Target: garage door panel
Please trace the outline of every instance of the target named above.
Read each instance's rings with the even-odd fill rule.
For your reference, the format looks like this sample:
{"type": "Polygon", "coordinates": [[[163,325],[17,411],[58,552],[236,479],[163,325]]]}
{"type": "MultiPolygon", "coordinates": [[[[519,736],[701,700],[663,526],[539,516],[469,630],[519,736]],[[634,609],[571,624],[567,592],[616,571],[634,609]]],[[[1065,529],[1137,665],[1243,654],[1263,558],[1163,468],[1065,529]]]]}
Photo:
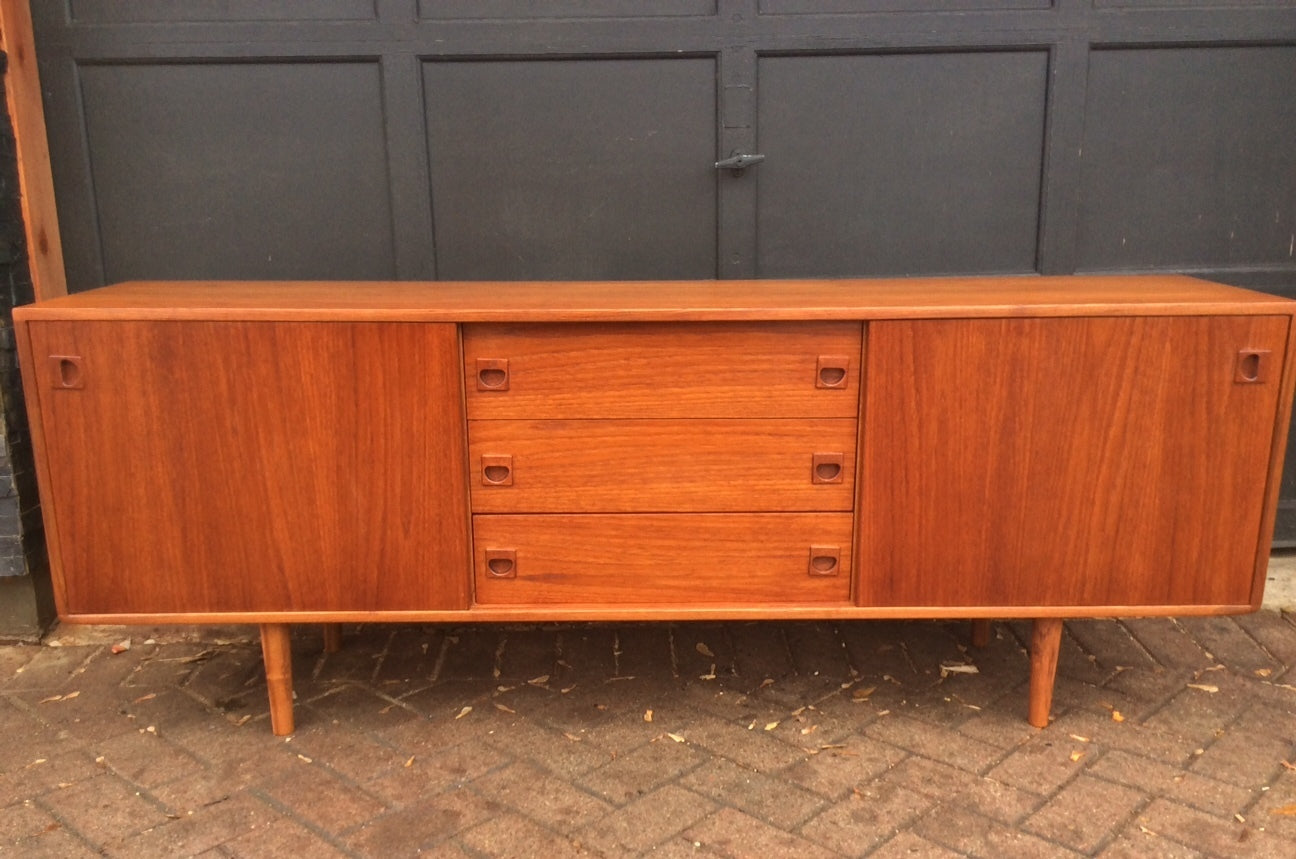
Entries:
{"type": "Polygon", "coordinates": [[[394,275],[392,229],[379,69],[375,63],[261,63],[88,64],[80,69],[81,100],[106,279],[275,278],[386,278],[394,275]]]}
{"type": "Polygon", "coordinates": [[[820,276],[1019,272],[1035,271],[1040,199],[1047,67],[1046,51],[763,57],[758,67],[758,144],[766,159],[756,171],[759,184],[757,258],[760,276],[820,276]]]}
{"type": "Polygon", "coordinates": [[[714,15],[716,10],[716,0],[419,0],[418,8],[420,19],[576,18],[656,17],[714,15]]]}
{"type": "Polygon", "coordinates": [[[70,0],[70,17],[73,23],[104,24],[141,23],[173,23],[247,21],[363,20],[375,18],[374,0],[129,0],[70,0]]]}
{"type": "Polygon", "coordinates": [[[543,61],[428,62],[423,65],[438,277],[442,279],[584,279],[707,278],[716,277],[715,64],[713,58],[543,61]]]}
{"type": "Polygon", "coordinates": [[[1095,51],[1090,58],[1077,247],[1081,270],[1163,267],[1291,265],[1296,224],[1296,160],[1292,156],[1291,130],[1296,122],[1296,46],[1121,49],[1095,51]]]}
{"type": "Polygon", "coordinates": [[[967,11],[1050,8],[1053,0],[758,0],[761,14],[814,14],[904,12],[967,11]]]}

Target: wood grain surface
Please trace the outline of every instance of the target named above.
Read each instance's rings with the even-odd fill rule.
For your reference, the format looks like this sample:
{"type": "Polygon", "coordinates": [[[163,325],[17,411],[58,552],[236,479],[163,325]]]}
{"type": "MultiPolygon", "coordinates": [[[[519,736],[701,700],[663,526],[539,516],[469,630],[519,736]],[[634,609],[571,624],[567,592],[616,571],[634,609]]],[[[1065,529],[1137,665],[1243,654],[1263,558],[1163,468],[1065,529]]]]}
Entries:
{"type": "Polygon", "coordinates": [[[7,105],[13,127],[27,255],[35,298],[39,301],[66,295],[67,287],[60,230],[55,199],[50,157],[29,0],[0,0],[0,48],[8,58],[4,76],[7,105]]]}
{"type": "Polygon", "coordinates": [[[854,418],[857,414],[862,330],[859,322],[821,323],[726,323],[569,325],[465,326],[463,331],[468,416],[472,419],[820,417],[854,418]],[[508,359],[508,390],[478,391],[477,359],[508,359]],[[845,384],[836,389],[816,386],[821,355],[851,357],[845,384]]]}
{"type": "Polygon", "coordinates": [[[1060,316],[1064,317],[1291,313],[1289,300],[1178,275],[1055,276],[1043,277],[1026,275],[895,279],[560,282],[404,282],[162,281],[125,283],[46,301],[15,311],[16,320],[42,318],[337,320],[478,322],[564,322],[833,320],[1060,316]]]}
{"type": "Polygon", "coordinates": [[[795,605],[849,601],[852,516],[843,513],[793,514],[474,515],[475,600],[478,605],[571,605],[704,604],[795,605]],[[811,546],[836,546],[840,553],[837,574],[810,576],[811,546]],[[516,553],[516,578],[495,578],[486,571],[486,552],[505,548],[516,553]]]}
{"type": "MultiPolygon", "coordinates": [[[[801,420],[697,420],[469,421],[469,461],[473,512],[712,512],[735,511],[850,511],[854,503],[856,420],[844,419],[801,420]],[[512,485],[494,486],[482,481],[482,458],[500,454],[512,456],[512,485]],[[815,483],[814,455],[825,451],[840,455],[838,482],[815,483]]],[[[824,475],[835,469],[825,465],[824,475]]]]}
{"type": "Polygon", "coordinates": [[[1289,321],[1287,317],[1162,318],[882,322],[870,326],[869,361],[875,371],[868,386],[860,499],[861,519],[858,597],[859,605],[1039,605],[1237,604],[1250,602],[1289,321]],[[1274,366],[1268,382],[1249,384],[1235,382],[1239,351],[1269,349],[1274,366]]]}
{"type": "Polygon", "coordinates": [[[453,325],[187,322],[32,323],[27,394],[39,399],[41,487],[62,614],[129,612],[392,610],[467,607],[470,566],[458,341],[453,325]],[[65,388],[67,370],[49,356],[76,356],[80,387],[65,388]]]}

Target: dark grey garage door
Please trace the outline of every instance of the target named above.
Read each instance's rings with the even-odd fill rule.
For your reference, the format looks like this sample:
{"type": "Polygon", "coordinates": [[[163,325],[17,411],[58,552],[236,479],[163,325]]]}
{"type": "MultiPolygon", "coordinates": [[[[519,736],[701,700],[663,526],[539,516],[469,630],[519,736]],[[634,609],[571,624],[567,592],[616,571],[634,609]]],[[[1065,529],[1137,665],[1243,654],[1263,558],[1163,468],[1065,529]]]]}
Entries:
{"type": "Polygon", "coordinates": [[[69,281],[73,289],[138,277],[489,279],[701,278],[1176,270],[1296,295],[1296,9],[1289,0],[549,0],[39,0],[33,4],[69,281]],[[740,153],[766,156],[744,171],[716,170],[715,161],[740,153]]]}

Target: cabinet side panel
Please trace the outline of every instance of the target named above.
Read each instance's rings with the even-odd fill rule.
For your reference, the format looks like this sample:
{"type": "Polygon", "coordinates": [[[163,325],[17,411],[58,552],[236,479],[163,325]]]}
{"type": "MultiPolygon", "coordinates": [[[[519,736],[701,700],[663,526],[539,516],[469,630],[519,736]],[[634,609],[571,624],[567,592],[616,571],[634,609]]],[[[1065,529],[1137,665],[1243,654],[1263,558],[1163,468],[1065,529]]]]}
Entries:
{"type": "Polygon", "coordinates": [[[40,512],[49,559],[52,587],[57,611],[61,614],[65,613],[67,601],[58,535],[57,511],[54,506],[50,490],[49,459],[47,455],[40,399],[40,392],[28,322],[15,318],[14,329],[22,387],[30,433],[41,506],[40,512]]]}
{"type": "Polygon", "coordinates": [[[1287,317],[1124,318],[887,322],[870,325],[868,403],[863,455],[859,605],[1038,606],[1238,605],[1249,603],[1288,328],[1287,317]],[[1238,380],[1243,352],[1262,352],[1256,383],[1238,380]]]}
{"type": "Polygon", "coordinates": [[[458,343],[455,326],[388,323],[107,322],[31,322],[32,375],[39,390],[47,463],[47,501],[57,508],[66,613],[381,610],[466,607],[469,561],[458,343]]]}

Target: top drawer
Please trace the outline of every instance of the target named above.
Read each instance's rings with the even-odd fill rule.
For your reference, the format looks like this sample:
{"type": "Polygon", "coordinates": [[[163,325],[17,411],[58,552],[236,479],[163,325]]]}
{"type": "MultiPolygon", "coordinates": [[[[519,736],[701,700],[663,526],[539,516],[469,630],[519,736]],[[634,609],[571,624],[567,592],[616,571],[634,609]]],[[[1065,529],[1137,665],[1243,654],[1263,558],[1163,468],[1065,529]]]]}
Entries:
{"type": "Polygon", "coordinates": [[[776,322],[772,323],[645,323],[623,324],[469,325],[463,327],[468,417],[474,419],[528,418],[533,419],[632,418],[857,417],[863,324],[856,322],[776,322]]]}

